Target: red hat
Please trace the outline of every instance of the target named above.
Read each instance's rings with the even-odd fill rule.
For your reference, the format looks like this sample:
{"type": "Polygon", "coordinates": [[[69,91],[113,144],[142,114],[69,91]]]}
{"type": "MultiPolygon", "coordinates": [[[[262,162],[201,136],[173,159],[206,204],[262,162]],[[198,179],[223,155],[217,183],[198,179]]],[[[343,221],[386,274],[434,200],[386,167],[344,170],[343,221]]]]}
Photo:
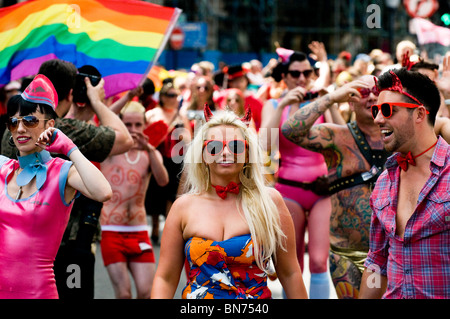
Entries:
{"type": "Polygon", "coordinates": [[[235,79],[239,77],[245,76],[248,71],[240,65],[235,65],[231,66],[227,66],[223,68],[224,73],[228,75],[228,80],[232,80],[235,79]]]}
{"type": "Polygon", "coordinates": [[[55,110],[58,103],[58,96],[56,91],[52,83],[46,76],[42,74],[38,74],[26,88],[20,96],[25,100],[34,103],[46,104],[50,106],[55,110]]]}

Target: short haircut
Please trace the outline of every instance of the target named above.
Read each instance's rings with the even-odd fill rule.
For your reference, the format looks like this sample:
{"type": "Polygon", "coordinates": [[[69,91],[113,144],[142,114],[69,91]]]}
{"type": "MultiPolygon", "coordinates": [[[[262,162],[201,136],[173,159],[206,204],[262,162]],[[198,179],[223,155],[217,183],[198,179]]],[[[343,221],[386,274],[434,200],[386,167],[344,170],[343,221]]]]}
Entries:
{"type": "MultiPolygon", "coordinates": [[[[438,88],[430,78],[416,71],[409,71],[405,68],[390,70],[395,73],[400,80],[404,91],[408,93],[420,101],[429,112],[428,119],[429,123],[434,127],[435,118],[440,106],[440,96],[438,88]]],[[[378,77],[378,86],[380,90],[386,89],[391,87],[393,82],[391,72],[386,72],[378,77]]],[[[417,104],[414,100],[405,95],[402,95],[405,102],[417,104]]]]}
{"type": "Polygon", "coordinates": [[[76,76],[78,71],[75,65],[70,62],[65,61],[58,59],[52,59],[42,63],[39,70],[38,74],[43,74],[48,77],[53,84],[60,100],[60,101],[67,98],[71,89],[75,87],[76,76]]]}
{"type": "Polygon", "coordinates": [[[439,66],[437,64],[425,61],[420,61],[413,65],[410,70],[413,71],[417,71],[420,69],[436,70],[440,69],[439,68],[439,66]]]}

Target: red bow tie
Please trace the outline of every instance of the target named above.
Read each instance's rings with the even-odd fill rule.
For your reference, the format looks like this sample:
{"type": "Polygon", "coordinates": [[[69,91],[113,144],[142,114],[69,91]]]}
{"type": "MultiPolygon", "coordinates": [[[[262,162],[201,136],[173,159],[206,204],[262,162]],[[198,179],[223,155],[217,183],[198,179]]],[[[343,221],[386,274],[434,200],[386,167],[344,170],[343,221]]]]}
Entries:
{"type": "Polygon", "coordinates": [[[220,198],[225,199],[227,196],[227,192],[235,194],[238,194],[239,192],[239,187],[240,183],[238,184],[234,182],[231,182],[225,187],[219,185],[215,186],[216,185],[210,185],[215,188],[217,194],[220,198]]]}
{"type": "Polygon", "coordinates": [[[405,171],[407,171],[408,167],[408,164],[410,164],[414,166],[416,165],[415,158],[416,158],[424,154],[434,147],[437,143],[437,140],[434,144],[423,152],[415,156],[412,156],[412,153],[409,151],[406,156],[400,156],[402,155],[397,156],[397,161],[400,167],[405,171]]]}
{"type": "Polygon", "coordinates": [[[414,166],[416,165],[415,161],[415,157],[413,157],[411,152],[408,152],[406,156],[404,157],[400,155],[397,157],[397,161],[400,167],[405,171],[407,171],[408,167],[408,164],[410,164],[414,166]]]}

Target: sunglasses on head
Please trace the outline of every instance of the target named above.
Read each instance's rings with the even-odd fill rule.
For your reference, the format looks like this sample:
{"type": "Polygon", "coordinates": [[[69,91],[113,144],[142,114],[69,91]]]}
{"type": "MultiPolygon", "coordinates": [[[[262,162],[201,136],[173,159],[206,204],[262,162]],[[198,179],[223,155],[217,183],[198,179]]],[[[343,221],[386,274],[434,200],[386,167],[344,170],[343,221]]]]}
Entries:
{"type": "Polygon", "coordinates": [[[247,145],[247,141],[235,139],[235,140],[224,141],[220,140],[208,140],[204,142],[204,150],[205,148],[208,154],[213,156],[218,155],[222,152],[225,146],[226,145],[229,151],[235,155],[239,155],[244,153],[246,149],[247,145]]]}
{"type": "MultiPolygon", "coordinates": [[[[379,105],[372,105],[371,108],[372,115],[374,119],[375,119],[378,114],[379,110],[380,111],[384,118],[390,118],[392,115],[392,108],[395,104],[395,106],[410,108],[417,108],[424,105],[413,104],[411,103],[402,103],[396,102],[394,103],[383,103],[379,105]]],[[[426,109],[426,113],[429,114],[429,113],[426,109]]]]}
{"type": "Polygon", "coordinates": [[[370,93],[372,93],[376,96],[379,96],[380,93],[377,87],[378,86],[373,86],[371,89],[367,88],[357,88],[357,91],[360,93],[361,97],[361,98],[365,98],[369,97],[370,93]]]}
{"type": "Polygon", "coordinates": [[[48,121],[45,119],[39,119],[35,116],[29,115],[21,118],[13,117],[9,118],[7,122],[7,126],[10,131],[11,132],[15,132],[19,126],[19,122],[22,121],[23,125],[28,128],[34,128],[38,126],[40,120],[41,121],[48,121]]]}
{"type": "Polygon", "coordinates": [[[290,70],[286,72],[291,75],[294,78],[298,78],[303,74],[305,78],[307,78],[311,75],[313,71],[312,69],[308,69],[308,70],[301,71],[295,70],[290,70]]]}

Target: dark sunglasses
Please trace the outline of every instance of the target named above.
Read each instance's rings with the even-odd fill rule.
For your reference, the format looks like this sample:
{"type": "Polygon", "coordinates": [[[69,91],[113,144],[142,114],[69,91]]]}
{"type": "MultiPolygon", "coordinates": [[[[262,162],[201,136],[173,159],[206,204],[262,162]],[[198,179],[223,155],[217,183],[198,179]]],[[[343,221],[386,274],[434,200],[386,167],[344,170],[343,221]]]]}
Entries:
{"type": "Polygon", "coordinates": [[[369,97],[370,93],[372,93],[376,96],[379,96],[379,92],[380,93],[377,87],[378,86],[373,86],[371,89],[367,88],[357,88],[357,91],[360,93],[361,97],[361,98],[365,98],[369,97]]]}
{"type": "Polygon", "coordinates": [[[204,142],[204,147],[209,155],[216,156],[214,155],[219,155],[223,150],[225,146],[226,145],[229,151],[235,155],[238,155],[243,154],[247,146],[247,141],[243,140],[231,140],[227,141],[215,140],[208,140],[204,142]]]}
{"type": "Polygon", "coordinates": [[[173,98],[178,97],[178,94],[176,93],[168,93],[164,94],[164,95],[169,98],[173,98]]]}
{"type": "Polygon", "coordinates": [[[48,121],[45,119],[39,119],[35,116],[28,115],[30,116],[25,116],[19,119],[20,118],[13,117],[8,119],[7,122],[7,126],[10,132],[15,132],[19,126],[19,122],[22,121],[23,125],[28,128],[33,128],[37,127],[40,121],[48,121]]]}
{"type": "Polygon", "coordinates": [[[311,75],[313,71],[312,69],[308,69],[308,70],[301,71],[295,70],[290,70],[286,72],[291,75],[294,78],[298,78],[303,74],[305,78],[307,78],[311,75]]]}
{"type": "MultiPolygon", "coordinates": [[[[380,105],[372,105],[371,108],[373,119],[375,119],[378,114],[378,113],[381,109],[381,114],[382,114],[384,118],[390,118],[392,115],[392,108],[395,104],[395,106],[410,108],[417,108],[424,105],[420,105],[409,103],[402,103],[397,102],[393,103],[383,103],[380,105]]],[[[430,114],[429,113],[426,109],[426,114],[430,114]]]]}

